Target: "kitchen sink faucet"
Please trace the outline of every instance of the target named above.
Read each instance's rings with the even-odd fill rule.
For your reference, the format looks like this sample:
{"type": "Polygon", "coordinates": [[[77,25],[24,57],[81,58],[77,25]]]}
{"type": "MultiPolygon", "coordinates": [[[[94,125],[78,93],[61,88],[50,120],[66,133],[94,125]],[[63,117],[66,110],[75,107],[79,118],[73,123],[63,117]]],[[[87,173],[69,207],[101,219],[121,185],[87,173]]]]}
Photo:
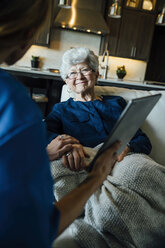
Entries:
{"type": "MultiPolygon", "coordinates": [[[[106,63],[105,64],[103,78],[106,79],[107,79],[107,75],[109,67],[109,63],[108,65],[109,61],[109,52],[107,47],[103,54],[102,61],[103,63],[105,59],[106,56],[106,63]]],[[[108,48],[108,45],[107,46],[108,48]]]]}

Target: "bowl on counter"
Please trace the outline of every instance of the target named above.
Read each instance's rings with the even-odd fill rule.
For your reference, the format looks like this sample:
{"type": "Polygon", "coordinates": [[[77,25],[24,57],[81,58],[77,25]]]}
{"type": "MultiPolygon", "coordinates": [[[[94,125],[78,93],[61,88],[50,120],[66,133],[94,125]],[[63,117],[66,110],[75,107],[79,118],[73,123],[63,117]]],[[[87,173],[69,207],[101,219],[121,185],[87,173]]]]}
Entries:
{"type": "Polygon", "coordinates": [[[60,74],[60,73],[59,69],[49,68],[48,71],[53,73],[60,74]]]}

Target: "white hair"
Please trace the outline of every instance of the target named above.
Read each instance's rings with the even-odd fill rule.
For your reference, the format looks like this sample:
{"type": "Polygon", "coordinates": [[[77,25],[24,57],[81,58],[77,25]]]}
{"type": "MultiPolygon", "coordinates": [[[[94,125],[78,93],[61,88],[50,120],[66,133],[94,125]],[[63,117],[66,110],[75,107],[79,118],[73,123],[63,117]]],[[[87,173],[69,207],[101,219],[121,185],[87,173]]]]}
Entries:
{"type": "Polygon", "coordinates": [[[60,73],[63,80],[65,80],[67,77],[68,72],[70,68],[74,65],[81,63],[86,62],[91,69],[95,71],[99,71],[98,70],[99,65],[98,58],[94,53],[93,51],[87,48],[84,48],[80,47],[78,48],[74,48],[67,50],[64,54],[62,58],[62,63],[60,69],[60,73]]]}

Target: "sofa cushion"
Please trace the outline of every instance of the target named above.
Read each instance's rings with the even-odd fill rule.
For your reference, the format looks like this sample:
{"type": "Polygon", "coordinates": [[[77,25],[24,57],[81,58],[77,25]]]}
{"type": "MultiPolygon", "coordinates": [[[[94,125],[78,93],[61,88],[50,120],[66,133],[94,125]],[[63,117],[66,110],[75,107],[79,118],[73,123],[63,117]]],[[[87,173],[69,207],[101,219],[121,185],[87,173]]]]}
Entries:
{"type": "MultiPolygon", "coordinates": [[[[163,165],[165,165],[165,115],[165,91],[161,90],[162,91],[148,91],[129,89],[116,87],[106,86],[95,86],[95,91],[96,95],[116,95],[121,96],[127,101],[134,98],[142,97],[147,95],[151,95],[156,94],[161,92],[162,96],[156,105],[150,113],[146,119],[144,123],[141,128],[148,136],[149,137],[153,147],[150,156],[152,158],[157,162],[163,165]]],[[[70,97],[74,97],[74,95],[69,93],[66,85],[64,85],[63,88],[61,97],[61,101],[65,101],[66,100],[70,97]]],[[[138,117],[138,112],[137,114],[137,119],[138,117]]]]}

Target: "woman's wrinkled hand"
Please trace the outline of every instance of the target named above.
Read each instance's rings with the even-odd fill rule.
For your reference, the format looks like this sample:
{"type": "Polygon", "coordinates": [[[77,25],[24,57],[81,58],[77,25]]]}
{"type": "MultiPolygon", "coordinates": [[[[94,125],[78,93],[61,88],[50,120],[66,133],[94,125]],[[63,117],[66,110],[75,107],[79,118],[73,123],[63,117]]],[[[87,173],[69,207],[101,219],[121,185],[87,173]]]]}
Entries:
{"type": "Polygon", "coordinates": [[[69,170],[77,171],[84,170],[82,169],[86,168],[85,159],[85,157],[88,157],[89,159],[89,154],[86,152],[81,144],[73,144],[72,146],[72,150],[67,153],[66,154],[62,156],[62,161],[65,167],[71,169],[69,170]]]}
{"type": "Polygon", "coordinates": [[[126,146],[122,153],[118,156],[117,161],[120,162],[124,159],[124,157],[132,150],[127,146],[126,146]]]}
{"type": "Polygon", "coordinates": [[[65,134],[63,134],[58,136],[49,143],[47,147],[47,151],[49,158],[50,161],[52,161],[60,158],[65,154],[72,150],[72,144],[79,144],[79,141],[73,137],[65,134]]]}

